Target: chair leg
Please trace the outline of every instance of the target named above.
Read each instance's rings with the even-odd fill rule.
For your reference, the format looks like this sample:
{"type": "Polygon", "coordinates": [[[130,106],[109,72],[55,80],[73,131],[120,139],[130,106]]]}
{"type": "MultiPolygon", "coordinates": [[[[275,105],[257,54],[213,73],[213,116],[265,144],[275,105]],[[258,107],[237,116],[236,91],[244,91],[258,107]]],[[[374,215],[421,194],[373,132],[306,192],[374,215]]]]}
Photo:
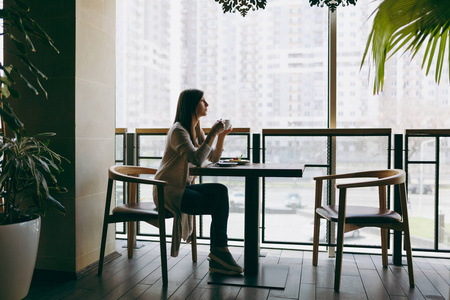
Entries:
{"type": "Polygon", "coordinates": [[[318,260],[318,249],[319,245],[320,227],[320,216],[316,213],[317,208],[321,206],[322,192],[323,183],[322,180],[316,180],[315,189],[315,194],[314,215],[314,223],[313,244],[313,255],[312,264],[313,266],[317,266],[318,260]]]}
{"type": "Polygon", "coordinates": [[[105,206],[104,219],[102,231],[102,237],[101,244],[99,261],[98,270],[98,276],[102,275],[103,265],[105,252],[108,227],[109,222],[108,221],[110,207],[111,197],[112,197],[113,181],[109,178],[108,183],[106,201],[105,206]]]}
{"type": "Polygon", "coordinates": [[[167,257],[166,238],[165,223],[165,219],[161,219],[157,220],[159,221],[159,231],[160,245],[161,265],[162,276],[163,286],[167,286],[168,284],[168,276],[167,257]]]}
{"type": "Polygon", "coordinates": [[[335,292],[339,292],[340,288],[340,284],[342,265],[343,249],[344,229],[345,224],[339,224],[338,227],[336,254],[335,269],[335,279],[334,288],[335,292]]]}
{"type": "Polygon", "coordinates": [[[382,264],[385,269],[388,265],[388,259],[387,246],[388,230],[385,228],[381,228],[381,240],[382,258],[382,264]]]}
{"type": "Polygon", "coordinates": [[[99,276],[102,275],[102,274],[104,259],[106,244],[106,240],[108,228],[108,223],[106,219],[104,221],[102,233],[102,237],[101,244],[99,261],[98,268],[98,274],[99,276]]]}
{"type": "Polygon", "coordinates": [[[399,186],[400,197],[402,210],[403,223],[404,241],[404,245],[407,257],[408,272],[409,276],[410,287],[415,287],[414,278],[412,255],[411,241],[410,237],[408,211],[407,207],[406,184],[402,182],[399,186]]]}
{"type": "Polygon", "coordinates": [[[315,213],[314,218],[314,225],[313,244],[313,257],[312,262],[313,266],[317,266],[318,262],[318,249],[319,245],[320,227],[320,218],[317,213],[315,213]]]}
{"type": "Polygon", "coordinates": [[[136,222],[132,221],[128,222],[128,227],[127,246],[128,258],[131,259],[133,258],[133,253],[134,247],[136,243],[136,222]]]}
{"type": "Polygon", "coordinates": [[[404,231],[404,244],[407,257],[408,274],[409,276],[410,287],[414,287],[415,286],[414,277],[413,265],[412,256],[412,252],[410,236],[408,225],[406,225],[406,229],[404,231]]]}
{"type": "Polygon", "coordinates": [[[193,262],[197,262],[197,247],[196,230],[196,217],[197,216],[193,215],[193,231],[191,237],[191,244],[192,260],[193,262]]]}

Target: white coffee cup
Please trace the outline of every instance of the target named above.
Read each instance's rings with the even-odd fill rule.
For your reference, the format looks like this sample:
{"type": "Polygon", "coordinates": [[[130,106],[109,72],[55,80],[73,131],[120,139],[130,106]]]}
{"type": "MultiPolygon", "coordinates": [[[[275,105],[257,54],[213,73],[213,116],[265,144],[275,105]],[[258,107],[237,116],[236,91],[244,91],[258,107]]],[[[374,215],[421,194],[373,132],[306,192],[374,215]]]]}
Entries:
{"type": "Polygon", "coordinates": [[[231,121],[228,119],[224,120],[225,131],[226,130],[228,130],[231,125],[231,121]]]}

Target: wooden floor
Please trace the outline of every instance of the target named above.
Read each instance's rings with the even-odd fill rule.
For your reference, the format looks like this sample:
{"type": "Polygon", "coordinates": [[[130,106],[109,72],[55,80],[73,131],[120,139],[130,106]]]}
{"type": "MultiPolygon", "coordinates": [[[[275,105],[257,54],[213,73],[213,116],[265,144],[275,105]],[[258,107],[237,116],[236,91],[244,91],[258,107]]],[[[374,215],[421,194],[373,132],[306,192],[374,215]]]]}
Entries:
{"type": "MultiPolygon", "coordinates": [[[[182,245],[179,258],[168,258],[169,274],[169,284],[167,288],[162,287],[159,252],[159,244],[154,242],[145,242],[142,248],[135,250],[134,259],[128,260],[122,241],[117,241],[117,251],[124,255],[105,265],[103,275],[98,277],[95,270],[78,280],[60,282],[34,281],[27,299],[193,299],[241,299],[245,300],[258,299],[377,299],[450,299],[450,259],[420,258],[414,256],[414,267],[416,288],[410,289],[406,267],[398,267],[391,265],[384,269],[381,265],[381,257],[377,255],[353,254],[344,254],[341,287],[341,293],[333,293],[334,259],[327,257],[326,253],[320,253],[318,267],[313,267],[311,263],[312,255],[310,251],[276,250],[261,250],[267,254],[260,262],[289,265],[290,269],[285,290],[261,289],[211,285],[207,283],[208,273],[208,264],[207,257],[209,246],[199,245],[198,250],[199,255],[197,264],[191,261],[190,245],[182,245]]],[[[243,248],[232,246],[231,251],[241,264],[243,261],[243,248]]]]}

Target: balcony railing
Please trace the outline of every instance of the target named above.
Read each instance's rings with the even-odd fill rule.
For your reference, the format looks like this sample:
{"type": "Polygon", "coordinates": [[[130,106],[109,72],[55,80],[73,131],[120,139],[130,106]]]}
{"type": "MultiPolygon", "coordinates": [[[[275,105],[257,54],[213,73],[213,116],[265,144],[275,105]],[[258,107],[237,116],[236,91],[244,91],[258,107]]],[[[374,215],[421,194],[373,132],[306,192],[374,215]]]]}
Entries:
{"type": "MultiPolygon", "coordinates": [[[[450,207],[450,199],[447,195],[450,191],[450,131],[407,131],[405,135],[394,135],[405,140],[406,157],[402,158],[403,144],[392,145],[392,129],[263,129],[262,134],[257,133],[251,134],[249,128],[236,128],[228,137],[224,148],[223,159],[238,156],[257,162],[305,162],[307,169],[302,179],[274,178],[263,178],[262,183],[262,217],[261,242],[267,244],[312,245],[314,186],[313,177],[320,175],[371,169],[381,169],[397,167],[392,157],[400,157],[400,167],[405,163],[404,169],[408,172],[408,190],[410,201],[412,241],[414,250],[450,252],[450,226],[445,221],[445,213],[450,207]]],[[[136,133],[127,133],[123,130],[117,133],[117,151],[124,149],[123,153],[116,153],[116,163],[143,165],[157,168],[163,155],[168,129],[136,129],[136,133]]],[[[243,241],[244,182],[238,178],[226,177],[202,177],[199,182],[214,182],[218,180],[228,186],[230,200],[229,237],[231,241],[243,241]]],[[[345,238],[346,246],[376,248],[380,245],[379,233],[377,229],[364,228],[345,238]]],[[[324,235],[320,237],[321,246],[334,246],[335,232],[332,225],[323,221],[324,235]]],[[[209,238],[210,216],[199,217],[198,239],[209,238]]],[[[364,191],[356,195],[349,194],[348,201],[354,203],[362,201],[376,205],[378,199],[368,197],[364,191]]],[[[145,239],[158,233],[152,228],[141,223],[138,230],[139,237],[145,239]]],[[[335,199],[334,190],[327,183],[324,202],[334,203],[335,199]]],[[[151,201],[151,191],[140,190],[139,201],[151,201]]],[[[119,203],[126,200],[123,188],[117,189],[119,203]]],[[[394,193],[389,193],[389,206],[395,208],[394,193]]],[[[118,225],[117,234],[123,234],[126,227],[118,225]]],[[[167,231],[171,233],[171,225],[169,221],[167,231]]]]}
{"type": "Polygon", "coordinates": [[[405,156],[405,170],[407,174],[408,197],[411,233],[414,248],[420,250],[450,251],[450,205],[450,130],[406,130],[405,137],[405,146],[407,153],[405,156]]]}
{"type": "MultiPolygon", "coordinates": [[[[313,177],[327,174],[349,172],[371,169],[384,169],[389,168],[391,161],[391,129],[262,129],[262,151],[263,162],[298,161],[306,163],[306,176],[289,185],[288,180],[267,178],[263,182],[262,241],[267,243],[300,244],[312,245],[314,198],[314,182],[313,177]],[[281,205],[292,205],[296,198],[301,199],[296,206],[294,216],[271,214],[271,207],[281,207],[281,205]],[[289,228],[293,228],[291,233],[283,235],[279,231],[285,232],[289,228]],[[281,190],[280,182],[284,182],[281,190]]],[[[372,229],[363,229],[354,232],[344,240],[347,246],[354,245],[361,247],[379,247],[379,232],[372,229]]],[[[320,238],[321,245],[334,245],[335,239],[335,231],[332,223],[328,223],[323,220],[321,225],[327,230],[321,230],[324,234],[320,238]]],[[[378,199],[367,197],[364,193],[356,195],[349,194],[348,202],[361,201],[377,204],[378,199]]],[[[335,202],[334,191],[328,183],[325,188],[325,200],[329,205],[335,202]]]]}

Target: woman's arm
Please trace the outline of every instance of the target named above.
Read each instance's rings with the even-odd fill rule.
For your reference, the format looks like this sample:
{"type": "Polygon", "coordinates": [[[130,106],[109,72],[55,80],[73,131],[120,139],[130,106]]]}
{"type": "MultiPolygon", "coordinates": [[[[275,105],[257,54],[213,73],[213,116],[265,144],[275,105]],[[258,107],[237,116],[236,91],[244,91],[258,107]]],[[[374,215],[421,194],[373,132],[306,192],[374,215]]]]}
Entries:
{"type": "Polygon", "coordinates": [[[210,161],[215,162],[219,161],[223,151],[224,140],[227,135],[232,131],[232,126],[230,126],[229,129],[223,131],[219,134],[217,135],[218,137],[217,142],[215,148],[211,153],[208,158],[210,161]]]}
{"type": "Polygon", "coordinates": [[[232,126],[230,126],[229,129],[223,131],[219,134],[218,135],[217,143],[215,148],[221,152],[223,151],[224,140],[227,135],[232,132],[232,126]]]}
{"type": "Polygon", "coordinates": [[[195,147],[190,138],[188,131],[180,125],[173,128],[170,134],[169,142],[172,149],[174,149],[179,155],[184,157],[187,161],[195,165],[200,166],[207,158],[211,151],[214,140],[218,133],[221,133],[223,130],[223,123],[219,122],[216,122],[210,132],[205,139],[205,141],[197,148],[195,147]]]}

